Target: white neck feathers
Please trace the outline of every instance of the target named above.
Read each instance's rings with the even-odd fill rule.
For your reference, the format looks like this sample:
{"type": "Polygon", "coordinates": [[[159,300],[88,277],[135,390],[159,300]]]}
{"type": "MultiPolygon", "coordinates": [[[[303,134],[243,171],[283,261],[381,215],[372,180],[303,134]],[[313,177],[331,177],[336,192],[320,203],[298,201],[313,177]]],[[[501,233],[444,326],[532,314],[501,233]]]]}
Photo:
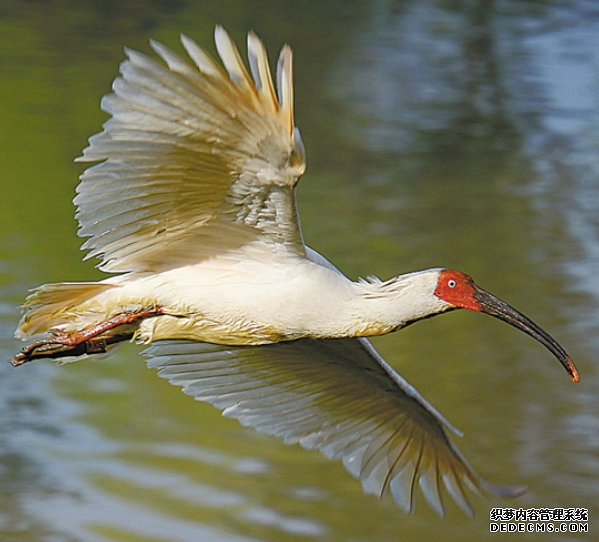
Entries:
{"type": "Polygon", "coordinates": [[[355,296],[351,304],[350,317],[354,320],[355,334],[369,336],[392,331],[401,327],[412,321],[443,312],[451,308],[451,305],[435,296],[434,293],[441,269],[436,268],[402,275],[383,281],[375,277],[370,277],[366,280],[362,279],[355,283],[355,296]]]}

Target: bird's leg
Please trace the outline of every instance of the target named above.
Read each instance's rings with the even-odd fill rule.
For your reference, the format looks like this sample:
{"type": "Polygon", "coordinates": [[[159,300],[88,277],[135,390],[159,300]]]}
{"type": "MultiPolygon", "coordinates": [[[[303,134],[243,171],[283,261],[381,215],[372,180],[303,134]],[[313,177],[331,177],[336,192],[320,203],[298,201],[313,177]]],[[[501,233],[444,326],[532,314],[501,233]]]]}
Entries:
{"type": "Polygon", "coordinates": [[[29,344],[18,353],[10,363],[15,367],[38,358],[55,358],[100,353],[106,352],[107,346],[132,338],[134,333],[126,333],[110,335],[101,337],[103,333],[122,325],[132,324],[142,319],[163,314],[163,310],[160,306],[132,312],[121,313],[76,332],[54,332],[54,336],[29,344]]]}

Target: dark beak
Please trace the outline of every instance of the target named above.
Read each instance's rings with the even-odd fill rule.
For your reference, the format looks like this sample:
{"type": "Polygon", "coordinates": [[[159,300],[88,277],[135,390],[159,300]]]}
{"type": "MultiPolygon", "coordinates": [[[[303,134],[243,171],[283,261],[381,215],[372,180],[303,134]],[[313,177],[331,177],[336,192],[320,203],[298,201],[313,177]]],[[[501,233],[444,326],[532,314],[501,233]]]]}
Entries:
{"type": "Polygon", "coordinates": [[[564,367],[572,380],[575,383],[580,381],[580,376],[573,362],[561,345],[546,332],[526,316],[495,296],[473,284],[474,290],[474,298],[480,303],[482,312],[498,318],[508,323],[534,338],[552,352],[564,367]]]}

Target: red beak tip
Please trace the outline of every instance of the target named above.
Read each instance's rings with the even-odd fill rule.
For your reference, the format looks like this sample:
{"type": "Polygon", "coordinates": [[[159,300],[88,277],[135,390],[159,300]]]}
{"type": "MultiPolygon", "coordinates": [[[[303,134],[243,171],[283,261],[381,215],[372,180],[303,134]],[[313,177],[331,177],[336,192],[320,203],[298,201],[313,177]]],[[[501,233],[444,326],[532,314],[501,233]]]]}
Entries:
{"type": "Polygon", "coordinates": [[[570,377],[573,382],[576,383],[580,382],[580,375],[577,369],[574,364],[570,358],[569,357],[566,361],[567,366],[570,377]]]}

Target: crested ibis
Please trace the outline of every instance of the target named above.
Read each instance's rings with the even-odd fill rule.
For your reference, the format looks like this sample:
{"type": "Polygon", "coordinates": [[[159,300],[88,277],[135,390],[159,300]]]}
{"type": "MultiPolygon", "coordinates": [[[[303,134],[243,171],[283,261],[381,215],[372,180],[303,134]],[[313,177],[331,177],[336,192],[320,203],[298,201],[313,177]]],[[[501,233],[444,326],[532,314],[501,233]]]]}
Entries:
{"type": "Polygon", "coordinates": [[[181,36],[188,60],[153,40],[151,46],[164,63],[129,49],[110,93],[102,101],[102,109],[111,115],[100,134],[92,136],[79,161],[97,162],[82,174],[75,199],[80,236],[88,238],[81,247],[102,260],[98,268],[112,275],[99,282],[47,284],[31,291],[15,336],[32,342],[12,359],[13,366],[44,357],[64,362],[101,354],[127,339],[151,345],[144,353],[158,373],[196,399],[208,402],[245,425],[343,461],[345,468],[362,483],[365,492],[380,496],[390,492],[400,509],[412,512],[417,485],[434,511],[444,515],[443,486],[466,513],[474,514],[465,489],[507,497],[520,496],[523,487],[493,485],[483,480],[467,463],[446,432],[460,433],[377,353],[366,338],[392,332],[420,319],[459,308],[490,314],[533,336],[556,356],[576,383],[580,377],[568,354],[549,334],[514,308],[476,285],[466,273],[439,267],[386,279],[350,280],[322,256],[304,244],[295,203],[295,187],[307,164],[303,144],[294,122],[292,51],[285,45],[279,57],[274,86],[264,45],[253,32],[248,35],[249,73],[227,31],[217,25],[214,37],[222,66],[187,36],[181,36]]]}

